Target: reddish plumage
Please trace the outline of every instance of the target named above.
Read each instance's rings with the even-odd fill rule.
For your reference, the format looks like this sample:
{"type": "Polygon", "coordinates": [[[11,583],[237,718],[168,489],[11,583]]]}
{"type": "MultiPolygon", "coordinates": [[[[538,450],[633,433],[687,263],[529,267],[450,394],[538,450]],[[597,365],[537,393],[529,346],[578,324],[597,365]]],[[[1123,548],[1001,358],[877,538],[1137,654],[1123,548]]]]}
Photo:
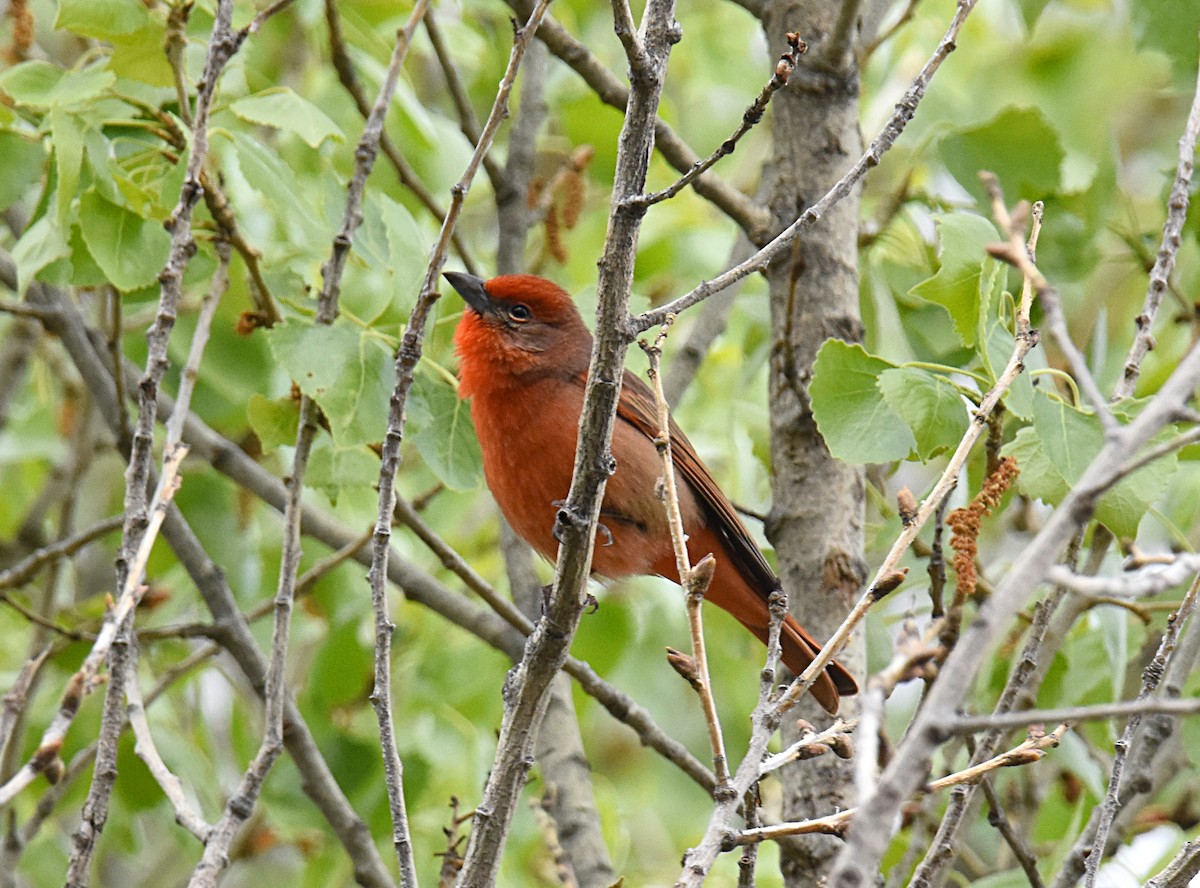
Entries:
{"type": "MultiPolygon", "coordinates": [[[[486,481],[509,524],[540,554],[554,560],[558,548],[552,532],[557,505],[568,495],[592,339],[569,295],[552,282],[530,275],[511,275],[485,280],[449,272],[446,277],[469,305],[454,335],[460,362],[460,396],[471,399],[472,416],[480,442],[486,481]]],[[[626,371],[611,446],[618,468],[607,484],[601,517],[604,529],[593,553],[593,572],[611,578],[648,573],[679,581],[664,510],[655,493],[661,462],[652,440],[657,431],[652,393],[644,383],[626,371]]],[[[672,420],[670,431],[672,452],[679,479],[680,502],[692,563],[711,552],[717,560],[716,573],[705,598],[731,614],[765,643],[768,623],[767,596],[780,584],[742,523],[683,433],[672,420]]],[[[820,645],[790,616],[783,625],[783,661],[797,674],[811,662],[820,645]]],[[[840,695],[858,691],[853,677],[834,661],[811,688],[814,695],[829,712],[836,712],[840,695]]]]}

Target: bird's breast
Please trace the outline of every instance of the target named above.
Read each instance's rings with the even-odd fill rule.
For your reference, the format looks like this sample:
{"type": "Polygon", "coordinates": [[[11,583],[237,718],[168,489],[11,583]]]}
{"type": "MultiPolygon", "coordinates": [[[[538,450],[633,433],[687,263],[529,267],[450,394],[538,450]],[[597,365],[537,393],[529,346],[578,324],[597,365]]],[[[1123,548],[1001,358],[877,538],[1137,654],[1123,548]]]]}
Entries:
{"type": "MultiPolygon", "coordinates": [[[[569,493],[584,390],[579,384],[549,377],[514,389],[476,390],[471,403],[472,418],[479,438],[486,482],[505,517],[515,531],[543,556],[553,561],[559,545],[553,534],[556,512],[569,493]]],[[[593,572],[610,578],[659,572],[653,568],[671,550],[664,509],[654,490],[661,474],[658,454],[651,439],[618,418],[611,447],[618,467],[607,485],[593,557],[593,572]]],[[[690,490],[683,490],[684,519],[694,524],[699,514],[690,490]]]]}

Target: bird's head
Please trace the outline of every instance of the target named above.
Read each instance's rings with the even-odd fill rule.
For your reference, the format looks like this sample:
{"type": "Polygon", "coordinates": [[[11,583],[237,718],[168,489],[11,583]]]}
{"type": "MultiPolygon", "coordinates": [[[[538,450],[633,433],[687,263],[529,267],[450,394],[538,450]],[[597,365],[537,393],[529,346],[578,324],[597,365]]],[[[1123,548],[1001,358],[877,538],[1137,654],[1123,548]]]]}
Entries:
{"type": "Polygon", "coordinates": [[[487,382],[494,384],[535,374],[552,373],[577,373],[586,368],[591,352],[591,336],[570,296],[553,282],[533,275],[507,275],[485,280],[468,274],[447,271],[444,276],[468,305],[455,333],[455,345],[461,363],[463,395],[471,395],[487,382]]]}

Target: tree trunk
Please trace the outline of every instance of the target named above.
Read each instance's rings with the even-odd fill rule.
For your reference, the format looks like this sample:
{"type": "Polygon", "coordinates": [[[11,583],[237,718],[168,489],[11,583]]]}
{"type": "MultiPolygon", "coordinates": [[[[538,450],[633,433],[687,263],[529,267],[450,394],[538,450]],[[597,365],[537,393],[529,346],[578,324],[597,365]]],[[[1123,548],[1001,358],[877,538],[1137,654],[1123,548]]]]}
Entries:
{"type": "MultiPolygon", "coordinates": [[[[779,572],[793,613],[820,641],[828,637],[844,617],[866,577],[863,549],[864,474],[862,468],[845,464],[831,457],[814,423],[808,391],[813,360],[822,342],[829,337],[858,342],[862,335],[858,297],[857,248],[859,196],[857,191],[830,211],[769,269],[772,315],[772,345],[770,384],[773,505],[765,528],[778,556],[779,572]]],[[[855,16],[853,0],[773,0],[763,8],[764,27],[773,53],[784,52],[786,32],[797,31],[810,47],[786,88],[773,99],[774,155],[768,181],[770,208],[779,225],[787,224],[828,190],[863,151],[858,121],[859,80],[853,53],[843,48],[853,44],[854,28],[839,28],[838,15],[855,16]]],[[[796,820],[830,813],[852,805],[852,765],[832,755],[785,769],[784,817],[796,820]]],[[[826,872],[841,843],[831,836],[814,836],[783,846],[781,865],[787,885],[811,885],[826,872]]],[[[838,657],[860,680],[865,674],[865,648],[860,638],[838,657]]],[[[816,722],[825,715],[809,700],[799,714],[816,722]]],[[[843,699],[842,712],[854,714],[855,701],[843,699]]],[[[797,731],[785,724],[784,743],[797,731]]]]}

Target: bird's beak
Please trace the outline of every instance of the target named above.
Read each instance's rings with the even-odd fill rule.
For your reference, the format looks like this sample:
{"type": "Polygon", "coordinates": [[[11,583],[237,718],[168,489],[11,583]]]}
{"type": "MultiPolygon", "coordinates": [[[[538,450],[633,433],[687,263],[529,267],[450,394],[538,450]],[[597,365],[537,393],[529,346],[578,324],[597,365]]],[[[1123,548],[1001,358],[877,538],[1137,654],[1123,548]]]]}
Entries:
{"type": "Polygon", "coordinates": [[[493,304],[492,299],[485,288],[485,282],[482,278],[469,274],[457,272],[444,272],[443,276],[459,294],[471,309],[481,315],[492,312],[493,304]]]}

